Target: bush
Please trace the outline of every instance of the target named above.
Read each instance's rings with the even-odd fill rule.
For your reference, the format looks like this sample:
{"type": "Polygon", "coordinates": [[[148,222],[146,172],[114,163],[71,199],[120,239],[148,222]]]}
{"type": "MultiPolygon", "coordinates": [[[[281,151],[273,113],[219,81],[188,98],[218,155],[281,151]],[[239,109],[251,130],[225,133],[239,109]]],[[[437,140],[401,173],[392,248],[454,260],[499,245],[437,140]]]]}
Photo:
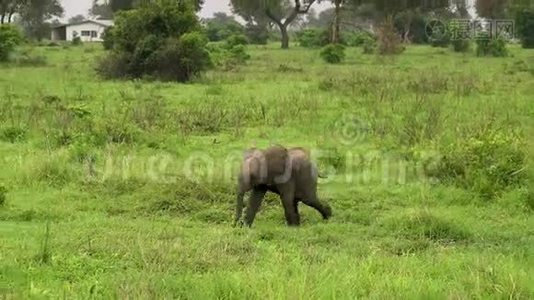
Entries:
{"type": "Polygon", "coordinates": [[[352,47],[359,47],[364,45],[370,41],[374,42],[375,40],[375,36],[374,36],[370,33],[366,31],[357,31],[355,32],[346,32],[342,33],[342,43],[347,46],[352,47]]]}
{"type": "Polygon", "coordinates": [[[448,47],[451,43],[451,38],[450,34],[447,32],[443,34],[434,33],[432,36],[429,37],[429,42],[432,47],[439,47],[444,48],[448,47]]]}
{"type": "Polygon", "coordinates": [[[517,136],[509,133],[495,132],[490,132],[458,142],[443,149],[443,157],[438,166],[437,171],[437,177],[445,183],[449,183],[472,190],[487,198],[492,198],[498,195],[510,186],[518,186],[524,183],[526,179],[524,169],[526,165],[526,155],[522,143],[517,136]]]}
{"type": "MultiPolygon", "coordinates": [[[[454,52],[469,52],[471,43],[469,39],[456,38],[451,40],[450,42],[451,44],[454,52]]],[[[452,22],[449,26],[449,31],[448,35],[451,36],[461,37],[460,31],[460,28],[458,24],[452,22]]]]}
{"type": "Polygon", "coordinates": [[[268,27],[264,25],[259,25],[250,23],[246,25],[245,30],[245,34],[247,38],[251,44],[264,45],[268,43],[270,34],[269,35],[268,27]]]}
{"type": "Polygon", "coordinates": [[[208,68],[212,63],[206,46],[208,41],[206,37],[200,33],[200,25],[194,10],[185,2],[155,1],[132,10],[120,12],[116,18],[116,22],[111,32],[112,36],[113,51],[104,58],[97,69],[102,76],[110,78],[133,78],[150,77],[183,82],[188,81],[208,68]]]}
{"type": "Polygon", "coordinates": [[[19,45],[22,41],[22,36],[20,32],[13,26],[7,25],[0,25],[0,62],[5,62],[7,61],[17,45],[19,45]]]}
{"type": "Polygon", "coordinates": [[[362,46],[364,55],[365,54],[371,54],[375,53],[377,45],[376,46],[376,41],[373,39],[367,39],[362,46]]]}
{"type": "Polygon", "coordinates": [[[245,63],[246,61],[250,59],[250,55],[246,52],[246,47],[243,45],[237,45],[228,50],[228,54],[229,52],[229,57],[232,61],[236,63],[241,64],[245,63]]]}
{"type": "Polygon", "coordinates": [[[380,55],[396,55],[402,53],[406,48],[402,45],[402,41],[400,36],[397,32],[394,26],[393,22],[391,18],[387,18],[379,27],[377,30],[377,50],[380,55]]]}
{"type": "Polygon", "coordinates": [[[423,44],[428,42],[428,37],[426,31],[426,27],[428,23],[425,15],[420,13],[415,14],[411,11],[405,11],[407,12],[399,13],[395,18],[395,26],[396,30],[402,34],[402,36],[408,34],[408,38],[411,43],[418,44],[423,44]],[[410,25],[408,29],[409,32],[404,31],[406,30],[405,25],[408,21],[410,25]]]}
{"type": "Polygon", "coordinates": [[[234,47],[235,46],[241,45],[243,46],[248,44],[248,40],[246,36],[242,35],[232,35],[227,38],[225,42],[226,42],[226,46],[230,49],[234,47]]]}
{"type": "Polygon", "coordinates": [[[506,40],[499,38],[494,39],[480,39],[476,41],[477,46],[476,51],[477,56],[487,56],[500,57],[504,57],[508,56],[508,51],[506,47],[506,40]]]}
{"type": "Polygon", "coordinates": [[[518,34],[521,39],[523,48],[534,48],[534,9],[524,9],[524,10],[517,12],[516,18],[517,30],[518,34]]]}
{"type": "Polygon", "coordinates": [[[328,45],[329,41],[329,35],[327,30],[319,29],[306,29],[296,33],[297,41],[299,42],[300,46],[308,48],[321,47],[328,45]]]}
{"type": "Polygon", "coordinates": [[[246,46],[242,45],[236,45],[229,48],[227,43],[209,43],[207,46],[209,50],[210,56],[214,64],[218,66],[221,66],[226,69],[233,69],[237,65],[243,64],[250,59],[250,55],[247,53],[246,46]]]}
{"type": "Polygon", "coordinates": [[[452,45],[453,51],[458,52],[468,52],[470,49],[471,44],[470,40],[458,39],[452,41],[452,45]]]}
{"type": "Polygon", "coordinates": [[[345,48],[343,45],[339,44],[330,44],[323,48],[320,54],[323,59],[328,63],[335,64],[341,63],[345,58],[345,48]]]}
{"type": "Polygon", "coordinates": [[[81,38],[79,36],[75,36],[77,37],[74,37],[71,44],[74,46],[81,46],[83,44],[81,38]]]}
{"type": "Polygon", "coordinates": [[[103,33],[103,46],[105,50],[109,50],[113,49],[114,44],[113,33],[113,26],[110,26],[105,29],[103,33]]]}

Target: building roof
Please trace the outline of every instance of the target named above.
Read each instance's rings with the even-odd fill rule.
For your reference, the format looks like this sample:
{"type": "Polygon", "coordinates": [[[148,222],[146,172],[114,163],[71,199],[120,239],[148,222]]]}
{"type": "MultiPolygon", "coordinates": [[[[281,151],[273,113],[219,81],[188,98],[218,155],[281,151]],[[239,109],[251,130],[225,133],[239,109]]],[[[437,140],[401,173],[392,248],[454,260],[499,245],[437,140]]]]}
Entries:
{"type": "Polygon", "coordinates": [[[114,22],[113,20],[109,20],[100,19],[96,20],[85,20],[83,21],[66,24],[61,24],[51,27],[54,28],[58,28],[70,26],[79,25],[87,23],[92,23],[104,26],[105,27],[113,26],[114,22]]]}

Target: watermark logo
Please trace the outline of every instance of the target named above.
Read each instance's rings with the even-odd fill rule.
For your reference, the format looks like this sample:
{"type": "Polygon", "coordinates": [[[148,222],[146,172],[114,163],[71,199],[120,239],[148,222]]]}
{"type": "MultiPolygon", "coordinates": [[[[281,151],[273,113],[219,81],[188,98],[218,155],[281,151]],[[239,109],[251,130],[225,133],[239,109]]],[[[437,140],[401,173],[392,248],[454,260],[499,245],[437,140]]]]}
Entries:
{"type": "Polygon", "coordinates": [[[370,126],[367,122],[356,116],[351,114],[344,114],[335,124],[335,130],[334,134],[337,141],[344,145],[348,146],[353,145],[364,140],[367,136],[369,132],[370,126]]]}
{"type": "Polygon", "coordinates": [[[426,24],[425,31],[426,36],[431,40],[439,40],[445,37],[448,31],[446,23],[440,20],[435,19],[430,21],[426,24]]]}
{"type": "Polygon", "coordinates": [[[425,28],[425,34],[430,41],[440,40],[448,37],[451,41],[466,40],[480,40],[503,39],[508,40],[514,38],[515,28],[514,20],[502,19],[453,19],[447,22],[439,20],[432,20],[428,22],[425,28]]]}

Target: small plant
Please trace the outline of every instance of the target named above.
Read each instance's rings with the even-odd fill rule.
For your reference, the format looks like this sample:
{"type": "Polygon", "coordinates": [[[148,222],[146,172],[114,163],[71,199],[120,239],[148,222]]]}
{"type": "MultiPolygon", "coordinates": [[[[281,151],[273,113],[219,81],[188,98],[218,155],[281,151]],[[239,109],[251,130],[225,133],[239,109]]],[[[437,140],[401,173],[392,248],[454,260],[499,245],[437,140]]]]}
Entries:
{"type": "Polygon", "coordinates": [[[0,186],[0,207],[1,207],[5,206],[7,195],[7,190],[1,183],[0,186]]]}
{"type": "Polygon", "coordinates": [[[477,46],[476,51],[477,56],[487,56],[500,57],[504,57],[508,56],[508,51],[506,47],[506,41],[501,38],[497,38],[493,39],[481,39],[476,42],[477,46]]]}
{"type": "Polygon", "coordinates": [[[323,48],[320,54],[324,61],[331,64],[337,64],[342,62],[345,58],[345,48],[343,45],[339,44],[330,44],[323,48]]]}
{"type": "Polygon", "coordinates": [[[377,44],[376,46],[376,41],[373,39],[366,39],[362,45],[363,53],[366,54],[373,54],[376,52],[377,44]]]}
{"type": "Polygon", "coordinates": [[[46,264],[50,262],[51,256],[49,243],[50,237],[50,223],[48,222],[47,221],[45,229],[45,233],[42,241],[40,250],[36,257],[37,262],[41,263],[42,264],[46,264]]]}
{"type": "Polygon", "coordinates": [[[1,129],[0,130],[0,140],[2,140],[11,143],[15,143],[24,140],[26,136],[27,130],[25,127],[19,126],[9,126],[1,129]]]}

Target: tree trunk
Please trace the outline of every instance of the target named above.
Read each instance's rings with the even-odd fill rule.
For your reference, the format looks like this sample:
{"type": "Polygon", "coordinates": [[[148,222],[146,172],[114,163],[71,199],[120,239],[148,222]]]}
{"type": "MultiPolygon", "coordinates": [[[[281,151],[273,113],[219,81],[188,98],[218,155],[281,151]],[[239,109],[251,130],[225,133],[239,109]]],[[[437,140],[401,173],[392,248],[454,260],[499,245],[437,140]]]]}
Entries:
{"type": "Polygon", "coordinates": [[[335,44],[340,42],[340,27],[341,19],[340,21],[341,15],[340,17],[341,11],[341,1],[343,0],[335,0],[335,8],[334,21],[332,27],[332,32],[331,43],[335,44]]]}
{"type": "MultiPolygon", "coordinates": [[[[308,6],[303,10],[299,0],[295,0],[295,7],[285,19],[282,23],[282,18],[275,16],[268,7],[265,12],[268,18],[269,18],[279,27],[281,34],[282,38],[281,43],[281,49],[289,49],[289,35],[287,29],[292,22],[297,18],[299,14],[304,14],[308,12],[311,6],[316,0],[311,0],[308,4],[308,6]]],[[[340,1],[342,0],[335,0],[340,1]]]]}
{"type": "Polygon", "coordinates": [[[8,18],[8,23],[12,23],[12,18],[14,14],[14,12],[10,12],[8,18]]]}
{"type": "Polygon", "coordinates": [[[281,37],[282,35],[281,42],[281,48],[284,49],[289,49],[289,35],[287,30],[287,26],[283,25],[281,25],[280,27],[281,37]]]}
{"type": "Polygon", "coordinates": [[[0,20],[0,24],[4,24],[5,18],[5,14],[2,14],[0,20]]]}

